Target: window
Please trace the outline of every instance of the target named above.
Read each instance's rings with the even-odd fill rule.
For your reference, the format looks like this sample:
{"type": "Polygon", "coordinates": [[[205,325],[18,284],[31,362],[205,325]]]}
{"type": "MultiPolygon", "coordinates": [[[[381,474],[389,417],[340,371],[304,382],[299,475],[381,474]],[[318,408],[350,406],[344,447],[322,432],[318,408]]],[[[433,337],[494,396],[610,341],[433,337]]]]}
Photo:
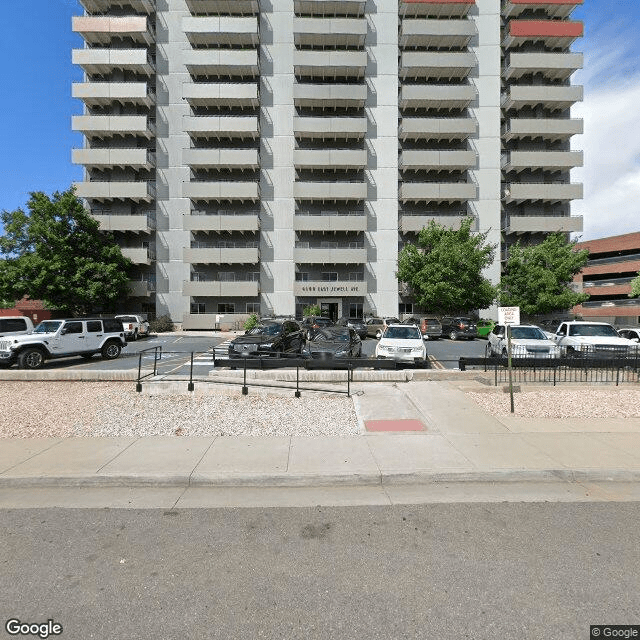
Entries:
{"type": "Polygon", "coordinates": [[[247,303],[246,306],[246,313],[252,314],[254,313],[259,315],[260,313],[260,303],[247,303]]]}
{"type": "Polygon", "coordinates": [[[327,249],[338,248],[338,242],[332,241],[321,241],[320,243],[320,247],[323,248],[327,249]]]}
{"type": "Polygon", "coordinates": [[[88,321],[87,324],[87,332],[94,333],[98,333],[102,331],[102,323],[99,321],[88,321]]]}
{"type": "Polygon", "coordinates": [[[307,282],[309,279],[309,273],[307,272],[296,272],[295,277],[296,281],[301,282],[307,282]]]}
{"type": "Polygon", "coordinates": [[[82,322],[66,322],[63,330],[65,334],[78,334],[82,333],[82,322]]]}
{"type": "Polygon", "coordinates": [[[4,332],[27,331],[27,326],[26,321],[22,319],[17,318],[15,319],[0,319],[0,331],[4,332]]]}
{"type": "Polygon", "coordinates": [[[233,272],[219,272],[219,276],[218,277],[219,281],[224,282],[231,282],[235,281],[237,275],[233,272]]]}
{"type": "Polygon", "coordinates": [[[191,314],[204,314],[206,313],[205,308],[205,303],[191,303],[190,307],[191,309],[191,314]]]}
{"type": "Polygon", "coordinates": [[[364,281],[364,273],[362,272],[349,272],[348,276],[348,280],[351,281],[364,281]]]}
{"type": "Polygon", "coordinates": [[[349,303],[349,313],[348,318],[356,318],[363,319],[363,303],[349,303]]]}
{"type": "Polygon", "coordinates": [[[336,281],[338,280],[338,276],[337,272],[323,272],[321,275],[321,280],[324,282],[331,282],[336,281]]]}
{"type": "Polygon", "coordinates": [[[218,314],[231,314],[235,313],[235,303],[218,303],[217,310],[218,314]]]}
{"type": "Polygon", "coordinates": [[[399,306],[399,313],[402,314],[413,314],[413,304],[411,303],[400,303],[399,306]]]}

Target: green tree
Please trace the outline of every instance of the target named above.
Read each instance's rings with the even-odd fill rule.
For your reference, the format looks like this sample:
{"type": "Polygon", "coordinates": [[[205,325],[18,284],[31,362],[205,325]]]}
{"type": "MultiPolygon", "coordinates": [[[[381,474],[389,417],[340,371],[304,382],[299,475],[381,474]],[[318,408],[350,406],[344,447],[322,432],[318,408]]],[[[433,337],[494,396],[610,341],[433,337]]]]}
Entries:
{"type": "Polygon", "coordinates": [[[417,244],[406,244],[399,254],[397,278],[411,287],[417,304],[429,312],[448,314],[488,308],[496,299],[497,289],[482,274],[483,270],[492,263],[496,246],[486,243],[487,233],[471,233],[472,218],[466,218],[458,229],[452,229],[431,221],[419,234],[417,244]]]}
{"type": "Polygon", "coordinates": [[[308,305],[303,308],[303,317],[316,316],[320,316],[321,314],[321,310],[319,305],[308,305]]]}
{"type": "Polygon", "coordinates": [[[640,297],[640,272],[639,272],[637,277],[632,280],[631,283],[631,292],[628,297],[640,297]]]}
{"type": "Polygon", "coordinates": [[[81,202],[71,188],[63,193],[55,192],[52,197],[40,192],[31,193],[27,205],[28,213],[21,209],[10,212],[5,210],[0,214],[5,234],[0,241],[0,299],[21,299],[24,295],[44,301],[49,307],[68,315],[81,315],[98,309],[113,310],[128,294],[127,281],[132,262],[123,256],[112,235],[100,231],[98,222],[85,211],[81,202]]]}
{"type": "Polygon", "coordinates": [[[508,258],[501,278],[499,299],[502,306],[519,306],[522,312],[527,315],[543,314],[568,310],[589,298],[588,294],[578,293],[570,288],[574,276],[581,271],[588,259],[588,250],[575,251],[575,242],[568,241],[562,232],[548,235],[542,243],[531,246],[522,246],[519,242],[510,248],[508,258]]]}

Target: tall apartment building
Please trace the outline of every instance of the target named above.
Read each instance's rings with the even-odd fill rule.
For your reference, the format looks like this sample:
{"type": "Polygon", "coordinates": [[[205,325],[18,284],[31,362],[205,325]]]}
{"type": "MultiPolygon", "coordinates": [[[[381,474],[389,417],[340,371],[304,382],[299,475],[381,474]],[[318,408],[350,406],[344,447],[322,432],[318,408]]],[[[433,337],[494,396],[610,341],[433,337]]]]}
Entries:
{"type": "Polygon", "coordinates": [[[84,101],[84,114],[73,118],[73,129],[84,133],[85,147],[73,151],[73,161],[84,166],[85,176],[76,189],[105,229],[112,230],[138,270],[128,308],[166,313],[185,328],[204,328],[251,313],[301,315],[303,306],[317,302],[329,315],[395,315],[414,312],[411,292],[399,286],[395,275],[399,250],[431,220],[456,228],[466,216],[500,248],[486,275],[497,283],[507,247],[516,241],[537,242],[549,231],[581,231],[582,221],[570,215],[570,200],[582,197],[582,185],[570,183],[569,170],[582,164],[582,152],[570,151],[570,137],[582,132],[582,121],[570,118],[570,107],[582,99],[582,87],[570,85],[571,74],[582,66],[582,55],[569,50],[584,28],[569,15],[584,0],[80,0],[86,14],[73,18],[73,30],[82,35],[86,46],[73,52],[73,62],[83,68],[86,80],[73,86],[73,95],[84,101]]]}

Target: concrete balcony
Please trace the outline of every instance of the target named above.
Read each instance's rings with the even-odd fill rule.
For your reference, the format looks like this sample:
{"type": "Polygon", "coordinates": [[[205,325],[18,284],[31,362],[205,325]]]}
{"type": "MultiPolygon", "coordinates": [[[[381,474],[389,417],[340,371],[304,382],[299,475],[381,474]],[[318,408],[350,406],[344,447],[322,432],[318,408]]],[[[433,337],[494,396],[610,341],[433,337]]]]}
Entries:
{"type": "Polygon", "coordinates": [[[74,183],[76,190],[76,196],[80,198],[102,201],[115,200],[130,200],[138,202],[151,202],[155,197],[155,183],[144,181],[108,181],[100,182],[97,181],[93,182],[80,182],[74,183]]]}
{"type": "MultiPolygon", "coordinates": [[[[104,14],[113,8],[114,3],[113,0],[79,0],[79,4],[90,13],[104,14]]],[[[155,9],[153,0],[127,0],[126,5],[131,7],[135,13],[144,13],[148,15],[154,13],[155,9]]]]}
{"type": "Polygon", "coordinates": [[[437,48],[441,49],[450,48],[463,48],[468,46],[473,36],[477,35],[477,28],[473,21],[462,19],[439,20],[431,19],[415,19],[411,20],[402,20],[399,41],[401,47],[406,48],[418,47],[423,48],[437,48]]]}
{"type": "Polygon", "coordinates": [[[583,68],[583,53],[565,53],[553,52],[551,53],[510,53],[506,61],[503,77],[508,80],[520,78],[527,75],[541,75],[550,80],[567,80],[576,71],[583,68]]]}
{"type": "Polygon", "coordinates": [[[93,45],[108,45],[115,39],[127,39],[139,44],[148,46],[153,44],[155,38],[152,25],[146,16],[72,16],[72,31],[80,34],[87,43],[93,45]]]}
{"type": "Polygon", "coordinates": [[[259,11],[259,0],[186,0],[186,4],[192,15],[257,15],[259,11]]]}
{"type": "Polygon", "coordinates": [[[367,183],[363,182],[294,182],[294,198],[297,200],[320,201],[361,201],[366,199],[367,195],[367,183]]]}
{"type": "MultiPolygon", "coordinates": [[[[440,225],[453,229],[459,229],[462,223],[469,216],[461,215],[405,215],[400,215],[399,221],[400,231],[404,233],[418,233],[425,227],[429,225],[432,221],[440,225]]],[[[471,230],[475,230],[473,226],[471,230]]]]}
{"type": "Polygon", "coordinates": [[[259,295],[259,282],[255,281],[184,281],[182,294],[186,296],[197,297],[254,297],[259,295]]]}
{"type": "Polygon", "coordinates": [[[138,136],[150,139],[155,135],[155,125],[147,116],[141,115],[81,115],[79,116],[72,116],[72,130],[80,132],[87,137],[106,138],[116,136],[138,136]]]}
{"type": "Polygon", "coordinates": [[[583,100],[583,87],[579,85],[570,86],[526,85],[521,86],[510,86],[502,97],[502,108],[506,110],[518,110],[524,107],[532,107],[541,106],[551,110],[567,110],[576,103],[583,100]]]}
{"type": "Polygon", "coordinates": [[[367,64],[367,51],[327,50],[294,50],[294,72],[296,76],[323,78],[348,77],[363,78],[367,64]]]}
{"type": "Polygon", "coordinates": [[[477,89],[472,85],[447,85],[421,84],[419,85],[403,85],[400,90],[400,108],[405,109],[460,109],[468,107],[477,97],[477,89]]]}
{"type": "Polygon", "coordinates": [[[367,295],[368,291],[367,283],[363,281],[342,281],[338,280],[329,282],[325,281],[316,281],[294,282],[294,295],[299,296],[315,296],[319,297],[348,296],[357,297],[367,295]]]}
{"type": "Polygon", "coordinates": [[[505,203],[518,203],[530,201],[558,202],[571,201],[583,198],[583,185],[579,183],[550,184],[546,183],[542,184],[538,183],[508,183],[505,188],[505,195],[504,199],[505,203]]]}
{"type": "Polygon", "coordinates": [[[247,169],[254,170],[260,167],[259,154],[258,149],[227,149],[192,148],[188,149],[184,149],[182,155],[183,164],[195,168],[236,169],[247,169]]]}
{"type": "Polygon", "coordinates": [[[504,233],[541,233],[564,232],[578,232],[583,230],[583,220],[582,216],[519,216],[511,215],[504,233]]]}
{"type": "Polygon", "coordinates": [[[331,47],[364,47],[367,31],[367,21],[363,18],[307,18],[295,17],[294,22],[294,42],[296,46],[331,47]]]}
{"type": "MultiPolygon", "coordinates": [[[[301,264],[363,264],[367,263],[367,250],[364,248],[294,248],[293,253],[294,262],[301,264]]],[[[324,283],[325,285],[332,283],[324,283]]]]}
{"type": "Polygon", "coordinates": [[[294,149],[294,165],[297,169],[342,170],[352,169],[356,170],[365,168],[367,165],[367,151],[364,149],[294,149]]]}
{"type": "Polygon", "coordinates": [[[302,84],[296,83],[293,88],[294,94],[294,103],[296,107],[342,108],[347,108],[351,107],[360,108],[364,107],[367,97],[367,84],[302,84]]]}
{"type": "Polygon", "coordinates": [[[182,23],[183,30],[192,46],[197,47],[225,46],[234,47],[254,47],[258,45],[259,41],[258,20],[257,16],[199,16],[197,17],[184,17],[182,23]]]}
{"type": "Polygon", "coordinates": [[[155,253],[152,249],[144,247],[121,247],[121,251],[123,256],[130,259],[135,264],[144,264],[149,265],[156,261],[155,253]]]}
{"type": "Polygon", "coordinates": [[[398,135],[401,140],[419,140],[460,141],[465,140],[478,133],[478,122],[473,118],[417,118],[403,117],[400,123],[398,135]]]}
{"type": "Polygon", "coordinates": [[[579,21],[559,20],[526,20],[513,19],[508,22],[507,33],[503,41],[502,46],[507,49],[521,46],[526,43],[534,42],[544,44],[547,49],[568,49],[576,39],[583,36],[583,23],[579,21]]]}
{"type": "Polygon", "coordinates": [[[334,16],[360,16],[364,15],[365,7],[365,0],[294,0],[294,10],[296,15],[323,16],[329,17],[334,16]]]}
{"type": "Polygon", "coordinates": [[[128,285],[130,290],[129,295],[131,297],[149,297],[155,293],[156,289],[155,282],[149,281],[133,280],[129,280],[128,285]]]}
{"type": "Polygon", "coordinates": [[[460,202],[477,199],[477,185],[473,183],[433,183],[405,182],[400,185],[399,199],[404,202],[460,202]]]}
{"type": "Polygon", "coordinates": [[[257,264],[259,261],[259,252],[258,248],[191,248],[185,247],[183,251],[183,262],[191,264],[257,264]]]}
{"type": "Polygon", "coordinates": [[[583,151],[512,151],[506,153],[502,158],[501,165],[504,172],[520,172],[533,169],[541,169],[551,171],[561,171],[583,166],[583,151]]]}
{"type": "Polygon", "coordinates": [[[523,118],[509,118],[503,129],[502,135],[504,140],[509,141],[513,139],[539,139],[553,141],[563,141],[568,140],[574,135],[578,135],[583,133],[584,127],[582,119],[557,118],[541,118],[537,119],[523,118]]]}
{"type": "Polygon", "coordinates": [[[322,232],[337,231],[362,232],[367,230],[367,217],[364,215],[338,215],[337,213],[333,215],[329,214],[315,215],[296,214],[294,217],[294,231],[300,231],[322,232]]]}
{"type": "Polygon", "coordinates": [[[550,18],[567,18],[577,6],[581,6],[585,0],[504,0],[502,9],[504,17],[511,18],[518,17],[525,12],[545,10],[546,15],[550,18]]]}
{"type": "Polygon", "coordinates": [[[196,49],[183,52],[184,61],[187,69],[192,76],[217,76],[241,78],[253,78],[259,75],[258,51],[254,49],[196,49]]]}
{"type": "Polygon", "coordinates": [[[155,218],[145,215],[92,215],[100,224],[100,229],[104,231],[120,231],[144,233],[152,233],[156,228],[155,218]]]}
{"type": "Polygon", "coordinates": [[[109,48],[95,48],[91,49],[72,49],[72,63],[80,67],[89,75],[106,75],[115,70],[123,70],[151,76],[155,69],[155,66],[148,50],[144,48],[127,49],[109,48]]]}
{"type": "Polygon", "coordinates": [[[410,170],[452,170],[460,171],[469,169],[475,167],[477,163],[477,155],[475,151],[467,150],[403,150],[400,155],[399,169],[403,171],[410,170]]]}
{"type": "Polygon", "coordinates": [[[183,97],[193,107],[211,106],[216,107],[227,107],[254,108],[259,106],[258,83],[229,83],[183,83],[183,97]]]}
{"type": "Polygon", "coordinates": [[[423,78],[456,79],[460,80],[466,78],[477,64],[477,60],[474,54],[469,52],[411,51],[404,51],[401,55],[399,74],[401,78],[423,78]]]}
{"type": "Polygon", "coordinates": [[[219,182],[213,181],[202,181],[200,182],[187,182],[183,183],[183,197],[194,200],[211,201],[255,201],[259,200],[259,186],[258,182],[240,181],[219,182]]]}
{"type": "Polygon", "coordinates": [[[254,139],[259,137],[259,122],[257,117],[253,116],[185,116],[183,120],[184,125],[184,129],[192,138],[201,139],[254,139]]]}
{"type": "Polygon", "coordinates": [[[116,167],[151,170],[155,165],[155,154],[148,149],[144,148],[81,148],[72,150],[72,163],[82,165],[87,168],[95,168],[104,169],[116,167]]]}
{"type": "Polygon", "coordinates": [[[459,18],[467,15],[471,7],[476,4],[476,0],[400,0],[399,5],[399,12],[402,17],[415,16],[437,18],[459,18]]]}
{"type": "Polygon", "coordinates": [[[85,82],[72,84],[72,97],[80,99],[89,107],[106,106],[116,102],[122,104],[132,104],[138,106],[150,107],[155,104],[155,94],[150,93],[145,82],[128,82],[124,83],[112,82],[85,82]]]}
{"type": "Polygon", "coordinates": [[[259,229],[259,219],[257,214],[249,215],[192,215],[184,215],[184,219],[183,229],[191,231],[217,232],[228,231],[257,232],[259,229]]]}
{"type": "Polygon", "coordinates": [[[294,117],[294,135],[300,139],[361,139],[365,136],[368,126],[368,122],[366,116],[360,117],[294,117]]]}

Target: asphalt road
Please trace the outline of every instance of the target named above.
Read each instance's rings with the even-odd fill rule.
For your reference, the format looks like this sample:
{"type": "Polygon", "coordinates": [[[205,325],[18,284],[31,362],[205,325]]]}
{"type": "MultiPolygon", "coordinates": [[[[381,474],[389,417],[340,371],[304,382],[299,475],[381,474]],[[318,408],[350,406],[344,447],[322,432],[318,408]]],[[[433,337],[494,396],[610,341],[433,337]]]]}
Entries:
{"type": "Polygon", "coordinates": [[[52,620],[63,625],[64,640],[247,638],[332,640],[421,639],[580,640],[589,638],[589,624],[640,624],[638,503],[536,503],[460,504],[381,507],[161,510],[24,509],[0,511],[0,603],[2,624],[11,617],[28,623],[52,620]]]}

